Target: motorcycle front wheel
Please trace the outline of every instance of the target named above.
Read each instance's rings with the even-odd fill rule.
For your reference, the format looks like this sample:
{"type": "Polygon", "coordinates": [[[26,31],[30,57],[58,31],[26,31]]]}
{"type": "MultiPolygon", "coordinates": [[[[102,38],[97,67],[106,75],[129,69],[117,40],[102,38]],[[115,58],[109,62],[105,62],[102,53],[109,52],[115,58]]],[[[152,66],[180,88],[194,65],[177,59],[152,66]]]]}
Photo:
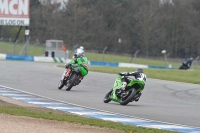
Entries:
{"type": "Polygon", "coordinates": [[[105,96],[103,101],[105,102],[103,103],[107,103],[111,101],[110,96],[112,92],[112,90],[108,92],[105,96]]]}
{"type": "Polygon", "coordinates": [[[70,78],[67,82],[66,89],[68,91],[72,90],[71,89],[74,85],[75,81],[76,81],[78,76],[76,75],[78,74],[73,73],[75,74],[72,74],[70,78]]]}
{"type": "Polygon", "coordinates": [[[58,89],[62,89],[64,85],[64,84],[61,79],[58,84],[58,89]]]}
{"type": "Polygon", "coordinates": [[[127,95],[122,98],[121,99],[120,104],[122,105],[126,105],[133,100],[136,100],[134,99],[136,94],[137,93],[135,89],[134,88],[129,90],[127,95]]]}

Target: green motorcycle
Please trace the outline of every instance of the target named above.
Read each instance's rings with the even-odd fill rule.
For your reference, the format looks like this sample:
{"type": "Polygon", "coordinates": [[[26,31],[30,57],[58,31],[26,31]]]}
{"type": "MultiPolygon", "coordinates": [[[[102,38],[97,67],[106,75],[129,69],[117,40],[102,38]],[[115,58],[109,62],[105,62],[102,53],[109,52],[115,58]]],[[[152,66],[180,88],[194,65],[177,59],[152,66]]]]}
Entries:
{"type": "Polygon", "coordinates": [[[112,99],[112,101],[120,103],[122,105],[126,105],[130,102],[137,101],[137,98],[141,95],[141,91],[144,89],[145,83],[143,80],[137,80],[133,79],[129,82],[124,90],[120,89],[118,89],[122,87],[122,76],[118,76],[114,83],[114,85],[112,89],[106,94],[103,101],[105,102],[103,103],[107,103],[111,101],[112,99]]]}
{"type": "Polygon", "coordinates": [[[88,63],[82,63],[81,65],[75,64],[76,65],[71,65],[70,68],[66,69],[63,74],[60,81],[59,80],[58,89],[62,89],[65,85],[66,86],[66,90],[69,91],[70,91],[72,87],[78,85],[83,77],[83,76],[87,75],[88,72],[87,69],[84,68],[88,67],[87,64],[88,63]]]}

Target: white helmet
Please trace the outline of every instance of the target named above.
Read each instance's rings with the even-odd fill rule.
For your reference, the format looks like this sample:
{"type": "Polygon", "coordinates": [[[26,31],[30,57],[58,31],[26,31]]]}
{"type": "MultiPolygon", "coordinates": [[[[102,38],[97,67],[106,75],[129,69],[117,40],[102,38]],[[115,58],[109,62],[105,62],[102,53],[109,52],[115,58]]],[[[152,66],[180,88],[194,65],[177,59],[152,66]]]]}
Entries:
{"type": "Polygon", "coordinates": [[[84,47],[82,46],[80,46],[80,49],[84,50],[84,47]]]}

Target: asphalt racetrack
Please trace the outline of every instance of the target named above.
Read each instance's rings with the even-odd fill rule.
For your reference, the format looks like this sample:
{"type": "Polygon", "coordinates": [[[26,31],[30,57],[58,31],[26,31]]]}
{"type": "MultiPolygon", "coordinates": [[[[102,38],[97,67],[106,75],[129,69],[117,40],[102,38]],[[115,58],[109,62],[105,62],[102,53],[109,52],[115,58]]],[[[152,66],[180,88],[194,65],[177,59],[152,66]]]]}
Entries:
{"type": "Polygon", "coordinates": [[[147,83],[142,95],[141,99],[137,102],[132,102],[125,106],[121,106],[119,103],[111,102],[106,104],[102,101],[105,95],[112,87],[116,77],[117,77],[117,74],[111,74],[92,72],[89,71],[89,73],[78,86],[73,87],[70,91],[65,91],[65,89],[59,90],[57,88],[58,83],[64,70],[64,69],[55,66],[59,64],[47,63],[26,62],[18,61],[0,61],[0,85],[9,87],[47,97],[79,105],[93,108],[127,115],[142,118],[159,121],[190,126],[195,127],[200,127],[200,85],[177,82],[165,81],[163,80],[149,79],[147,74],[147,83]]]}

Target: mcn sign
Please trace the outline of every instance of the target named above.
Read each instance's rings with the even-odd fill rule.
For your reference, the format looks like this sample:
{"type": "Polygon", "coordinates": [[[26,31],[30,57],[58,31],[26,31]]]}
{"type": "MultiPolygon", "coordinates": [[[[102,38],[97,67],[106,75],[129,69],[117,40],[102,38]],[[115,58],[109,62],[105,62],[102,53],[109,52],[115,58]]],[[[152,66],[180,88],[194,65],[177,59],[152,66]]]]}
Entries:
{"type": "Polygon", "coordinates": [[[0,0],[0,25],[9,25],[28,26],[29,24],[29,12],[30,4],[30,0],[0,0]]]}

